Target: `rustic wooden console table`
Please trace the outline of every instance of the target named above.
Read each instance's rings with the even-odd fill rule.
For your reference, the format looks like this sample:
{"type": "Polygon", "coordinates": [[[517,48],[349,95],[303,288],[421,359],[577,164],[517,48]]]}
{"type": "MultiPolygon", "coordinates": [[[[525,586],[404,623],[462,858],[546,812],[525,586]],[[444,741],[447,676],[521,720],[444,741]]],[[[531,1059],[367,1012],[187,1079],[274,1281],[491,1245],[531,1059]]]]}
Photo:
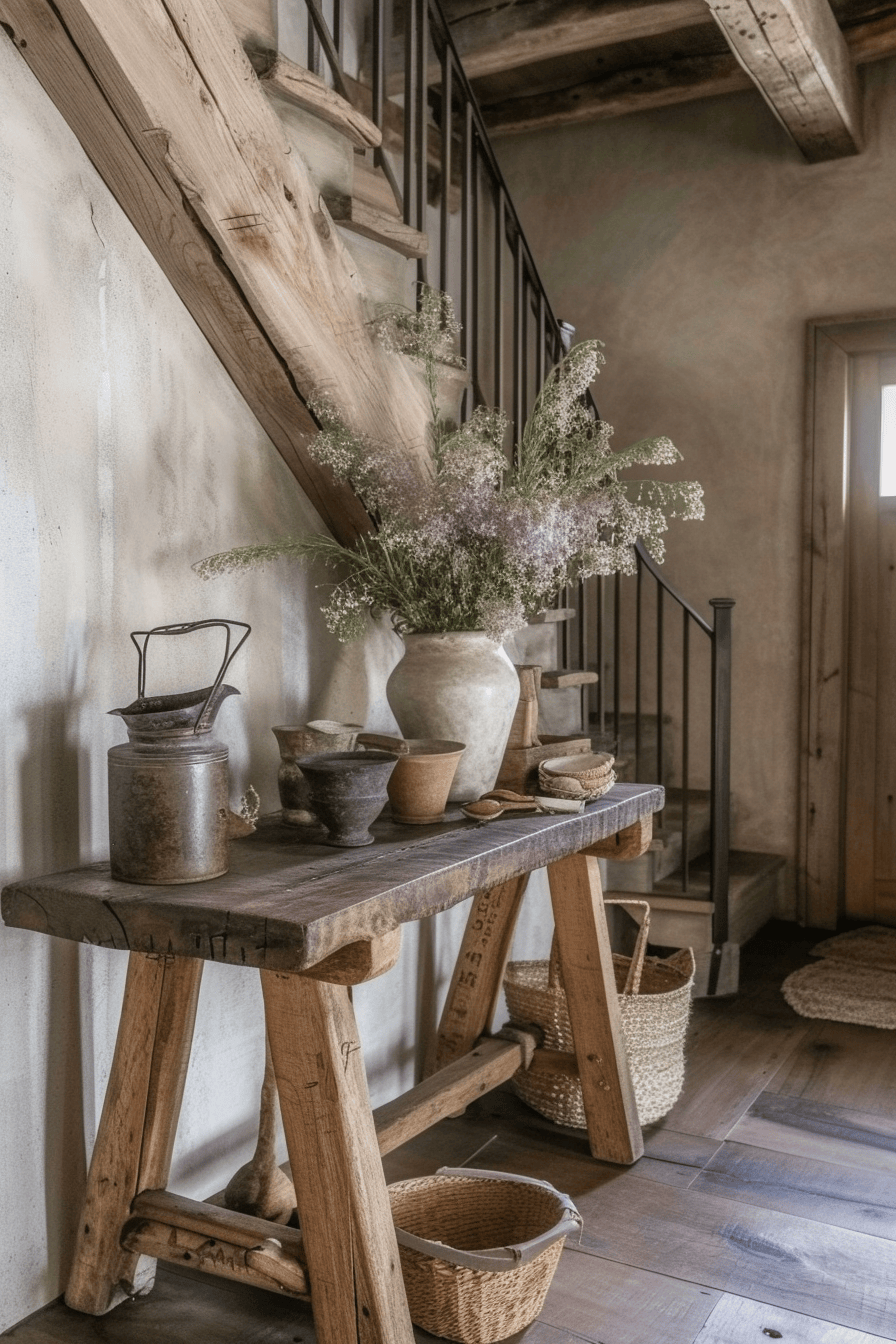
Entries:
{"type": "Polygon", "coordinates": [[[619,785],[580,816],[527,816],[478,827],[461,820],[414,831],[381,821],[374,846],[350,851],[297,843],[296,832],[272,820],[232,847],[232,870],[221,879],[171,888],[116,883],[104,863],[10,885],[3,891],[3,918],[10,925],[130,952],[116,1051],[93,1155],[66,1302],[73,1308],[98,1315],[152,1284],[156,1257],[171,1260],[311,1301],[319,1344],[414,1344],[380,1156],[510,1077],[522,1062],[523,1046],[488,1034],[528,873],[546,865],[593,1154],[606,1160],[630,1164],[644,1151],[620,1034],[614,977],[595,854],[631,858],[645,850],[664,791],[652,786],[619,785]],[[172,1194],[166,1190],[204,960],[258,968],[302,1232],[172,1194]],[[472,897],[472,906],[425,1082],[372,1113],[349,986],[381,974],[397,962],[403,923],[423,918],[472,897]]]}

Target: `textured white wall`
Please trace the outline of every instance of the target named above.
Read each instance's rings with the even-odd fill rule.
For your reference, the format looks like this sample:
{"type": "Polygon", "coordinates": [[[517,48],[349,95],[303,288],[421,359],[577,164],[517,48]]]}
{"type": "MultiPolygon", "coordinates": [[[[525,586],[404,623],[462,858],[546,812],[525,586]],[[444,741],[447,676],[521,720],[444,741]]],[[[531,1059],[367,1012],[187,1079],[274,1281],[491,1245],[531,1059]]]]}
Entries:
{"type": "Polygon", "coordinates": [[[706,490],[706,522],[672,525],[666,569],[671,580],[698,606],[714,595],[735,597],[733,785],[737,846],[796,855],[800,567],[805,378],[805,322],[812,317],[879,311],[896,306],[896,62],[881,62],[863,69],[867,147],[861,156],[808,167],[758,96],[748,93],[496,142],[499,156],[556,313],[577,325],[578,336],[605,340],[607,363],[595,390],[602,413],[615,427],[620,445],[654,433],[667,433],[685,454],[679,474],[701,480],[706,490]]]}
{"type": "MultiPolygon", "coordinates": [[[[0,882],[102,859],[107,851],[105,751],[125,733],[105,712],[134,698],[137,662],[127,632],[157,623],[221,615],[249,620],[254,631],[228,677],[243,693],[227,701],[219,717],[220,735],[230,745],[233,801],[253,783],[267,811],[276,809],[277,750],[269,725],[333,714],[387,731],[394,728],[382,690],[401,645],[384,627],[364,646],[342,649],[325,631],[314,586],[325,577],[292,564],[204,585],[190,570],[191,561],[228,546],[321,527],[315,514],[190,318],[21,58],[0,33],[0,520],[0,785],[3,801],[0,882]]],[[[89,1152],[111,1061],[126,958],[121,954],[0,928],[0,1332],[62,1291],[89,1152]]],[[[220,1187],[251,1152],[263,1056],[260,993],[255,974],[208,966],[171,1183],[186,1194],[205,1195],[220,1187]]],[[[356,995],[375,1102],[383,1101],[413,1082],[415,1024],[433,1020],[433,988],[444,988],[451,937],[456,938],[462,909],[425,933],[422,956],[410,928],[400,968],[356,995]]],[[[151,659],[150,688],[205,684],[209,658],[184,651],[180,672],[151,659]]]]}

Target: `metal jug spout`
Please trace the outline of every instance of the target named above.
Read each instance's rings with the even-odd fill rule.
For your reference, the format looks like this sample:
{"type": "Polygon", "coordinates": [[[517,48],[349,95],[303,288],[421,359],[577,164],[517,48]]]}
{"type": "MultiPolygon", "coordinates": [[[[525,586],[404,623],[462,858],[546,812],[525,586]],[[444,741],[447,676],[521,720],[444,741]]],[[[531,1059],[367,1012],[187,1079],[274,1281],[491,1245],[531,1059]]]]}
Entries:
{"type": "Polygon", "coordinates": [[[112,715],[123,718],[131,742],[154,742],[200,735],[211,731],[220,706],[227,697],[240,694],[238,689],[226,683],[177,694],[146,697],[140,696],[129,705],[108,711],[112,715]]]}

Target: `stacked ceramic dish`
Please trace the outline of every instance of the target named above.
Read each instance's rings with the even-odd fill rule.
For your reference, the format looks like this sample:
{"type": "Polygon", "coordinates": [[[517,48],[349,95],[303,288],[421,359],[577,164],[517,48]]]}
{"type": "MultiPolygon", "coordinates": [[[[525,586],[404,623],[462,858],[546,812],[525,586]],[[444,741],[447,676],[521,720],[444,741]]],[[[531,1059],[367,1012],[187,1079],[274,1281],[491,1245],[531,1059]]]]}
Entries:
{"type": "Polygon", "coordinates": [[[583,753],[578,755],[554,758],[541,762],[538,769],[540,792],[549,796],[574,800],[593,801],[607,792],[617,780],[613,767],[616,759],[608,753],[583,753]]]}

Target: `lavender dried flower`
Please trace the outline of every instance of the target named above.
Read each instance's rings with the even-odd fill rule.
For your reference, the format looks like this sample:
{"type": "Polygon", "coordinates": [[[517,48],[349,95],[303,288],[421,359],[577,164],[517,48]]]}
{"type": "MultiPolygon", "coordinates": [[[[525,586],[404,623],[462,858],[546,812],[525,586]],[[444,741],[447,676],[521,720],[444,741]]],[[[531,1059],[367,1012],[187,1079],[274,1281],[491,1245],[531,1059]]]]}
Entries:
{"type": "Polygon", "coordinates": [[[454,351],[458,329],[449,297],[423,286],[417,313],[387,309],[374,322],[380,341],[419,363],[431,401],[430,450],[433,472],[424,482],[396,450],[352,433],[327,402],[313,407],[323,429],[310,448],[314,456],[355,489],[377,526],[349,548],[326,536],[291,538],[210,556],[193,567],[204,577],[286,556],[317,559],[337,573],[323,612],[329,629],[341,640],[355,639],[368,628],[368,614],[389,610],[399,632],[483,630],[498,642],[551,602],[561,587],[588,577],[636,570],[634,545],[642,539],[656,560],[662,560],[668,518],[703,518],[702,488],[696,483],[620,480],[620,473],[634,466],[674,464],[681,456],[667,437],[645,439],[620,452],[611,450],[612,427],[592,416],[584,395],[605,361],[599,341],[575,345],[548,377],[522,433],[515,465],[506,456],[507,421],[503,412],[479,407],[458,430],[441,422],[437,407],[439,364],[460,362],[454,351]]]}

